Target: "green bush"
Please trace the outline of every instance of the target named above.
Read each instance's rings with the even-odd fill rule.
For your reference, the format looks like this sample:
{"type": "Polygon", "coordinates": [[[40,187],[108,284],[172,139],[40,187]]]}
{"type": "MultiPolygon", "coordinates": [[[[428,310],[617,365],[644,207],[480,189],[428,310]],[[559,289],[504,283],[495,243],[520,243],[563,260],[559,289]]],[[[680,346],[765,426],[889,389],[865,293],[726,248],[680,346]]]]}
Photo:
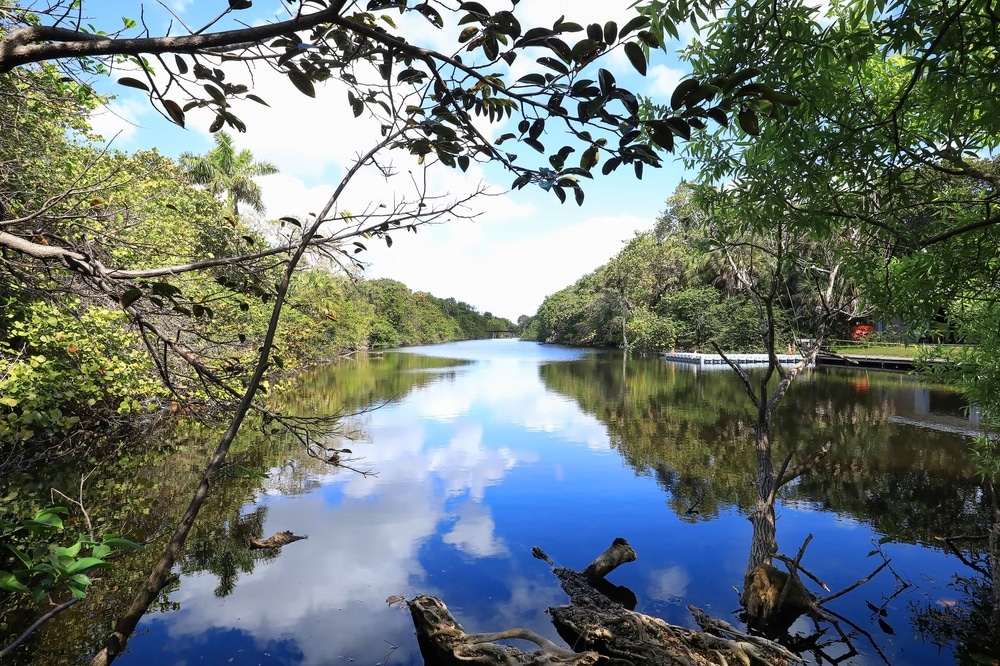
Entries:
{"type": "Polygon", "coordinates": [[[99,424],[120,415],[126,415],[154,407],[165,393],[154,374],[152,366],[136,334],[126,329],[124,313],[97,307],[80,307],[78,302],[70,302],[63,309],[39,300],[20,308],[9,302],[3,315],[7,336],[0,344],[0,444],[39,437],[61,435],[78,426],[99,424]]]}

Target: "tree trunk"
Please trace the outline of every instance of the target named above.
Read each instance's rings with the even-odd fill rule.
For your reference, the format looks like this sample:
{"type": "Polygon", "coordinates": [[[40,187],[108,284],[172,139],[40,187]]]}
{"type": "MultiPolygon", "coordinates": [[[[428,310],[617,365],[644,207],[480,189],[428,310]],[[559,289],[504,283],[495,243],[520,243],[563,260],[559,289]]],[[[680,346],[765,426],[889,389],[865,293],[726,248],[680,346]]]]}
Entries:
{"type": "Polygon", "coordinates": [[[761,564],[771,565],[773,554],[777,551],[776,532],[775,498],[773,493],[774,473],[768,429],[765,425],[755,424],[757,499],[754,509],[749,518],[753,528],[753,533],[747,569],[748,574],[761,564]]]}

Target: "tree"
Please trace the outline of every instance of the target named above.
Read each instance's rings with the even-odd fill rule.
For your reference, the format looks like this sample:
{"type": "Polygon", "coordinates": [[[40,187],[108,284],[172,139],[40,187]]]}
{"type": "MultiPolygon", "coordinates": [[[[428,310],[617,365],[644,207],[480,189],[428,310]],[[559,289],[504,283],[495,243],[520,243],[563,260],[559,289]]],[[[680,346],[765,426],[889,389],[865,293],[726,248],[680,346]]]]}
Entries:
{"type": "MultiPolygon", "coordinates": [[[[776,3],[754,1],[679,3],[654,1],[640,3],[655,35],[676,34],[679,23],[704,24],[703,37],[683,52],[695,70],[686,87],[715,86],[722,92],[738,77],[730,72],[757,71],[759,78],[748,86],[768,86],[758,101],[739,105],[736,124],[692,136],[684,156],[712,192],[723,186],[771,214],[747,220],[746,225],[766,234],[781,228],[799,230],[834,250],[844,271],[887,320],[897,317],[919,335],[944,312],[953,331],[978,345],[957,352],[940,349],[933,353],[957,357],[951,377],[983,411],[985,431],[996,433],[1000,411],[1000,365],[998,361],[997,236],[1000,216],[993,201],[1000,183],[991,156],[1000,144],[1000,110],[994,54],[996,13],[988,3],[975,0],[944,6],[922,0],[833,3],[823,15],[815,5],[798,0],[776,3]],[[765,117],[787,118],[791,128],[759,124],[765,117]]],[[[995,486],[1000,456],[994,439],[985,436],[979,446],[985,489],[997,507],[995,486]]],[[[987,530],[992,555],[993,616],[1000,619],[1000,531],[995,520],[987,530]]],[[[663,110],[653,105],[652,117],[663,110]]]]}
{"type": "Polygon", "coordinates": [[[204,186],[214,197],[224,196],[227,209],[233,217],[239,217],[238,204],[243,203],[249,204],[252,209],[259,214],[263,214],[265,210],[262,199],[262,189],[253,179],[259,176],[271,175],[278,172],[278,168],[269,162],[255,162],[252,154],[247,148],[237,152],[233,139],[227,132],[221,130],[214,135],[215,147],[202,157],[189,153],[182,153],[180,160],[193,183],[204,186]]]}
{"type": "MultiPolygon", "coordinates": [[[[522,25],[512,10],[491,11],[473,1],[445,14],[427,2],[411,6],[404,0],[372,0],[364,10],[344,0],[297,3],[288,19],[250,27],[234,16],[252,5],[235,1],[212,23],[179,35],[154,35],[131,18],[116,32],[94,31],[85,24],[83,3],[61,0],[44,8],[5,0],[0,8],[0,83],[13,93],[6,100],[25,112],[27,130],[39,115],[32,110],[49,90],[85,109],[97,100],[85,79],[129,68],[117,83],[143,91],[165,118],[183,127],[191,110],[204,108],[214,115],[209,130],[246,129],[236,110],[242,103],[265,103],[241,78],[252,82],[251,66],[271,67],[303,95],[314,96],[317,86],[332,80],[345,87],[351,112],[381,125],[381,138],[356,158],[325,205],[310,219],[282,218],[302,232],[271,247],[251,237],[219,254],[131,265],[122,259],[119,236],[103,222],[126,217],[128,210],[92,194],[129,186],[129,174],[100,168],[102,152],[69,146],[75,160],[54,180],[33,169],[4,193],[0,233],[0,265],[14,293],[68,292],[84,296],[91,304],[122,311],[148,350],[169,390],[179,370],[232,409],[232,418],[206,468],[190,504],[145,584],[93,663],[106,664],[120,654],[129,635],[168,579],[174,563],[247,414],[255,410],[265,423],[283,424],[309,448],[321,423],[271,411],[257,398],[266,390],[265,374],[283,363],[275,346],[284,307],[298,267],[308,251],[349,267],[371,237],[391,243],[393,233],[462,214],[462,206],[481,192],[447,197],[428,190],[425,179],[413,178],[409,194],[356,215],[340,213],[341,196],[362,168],[375,168],[388,177],[395,175],[381,157],[389,150],[402,150],[414,156],[423,169],[438,163],[464,170],[473,162],[497,162],[513,173],[515,190],[536,183],[564,202],[570,192],[579,204],[585,198],[581,183],[601,160],[604,174],[629,164],[640,177],[645,166],[660,166],[638,122],[638,99],[595,61],[619,48],[640,73],[646,73],[646,47],[659,44],[640,15],[620,26],[613,21],[585,26],[561,19],[550,27],[522,25]],[[205,358],[196,347],[206,340],[198,320],[211,319],[225,302],[242,312],[250,298],[272,305],[254,363],[231,374],[225,357],[205,358]],[[407,40],[406,24],[413,17],[441,29],[447,18],[462,26],[455,56],[407,40]],[[514,139],[548,157],[547,167],[526,166],[502,145],[514,139]],[[542,52],[537,68],[516,81],[507,81],[507,68],[518,56],[542,52]],[[571,143],[547,149],[542,142],[550,118],[567,131],[571,143]],[[478,121],[516,120],[495,142],[482,133],[478,121]],[[211,298],[187,277],[210,275],[222,289],[211,298]],[[586,35],[570,44],[564,41],[576,32],[586,35]],[[579,162],[567,159],[579,147],[579,162]]],[[[205,176],[202,182],[232,198],[232,213],[244,195],[234,181],[205,176]]],[[[699,116],[704,100],[691,98],[669,114],[669,121],[699,116]]],[[[661,138],[671,130],[661,122],[652,131],[661,138]]],[[[56,123],[44,127],[53,136],[62,128],[56,123]]]]}

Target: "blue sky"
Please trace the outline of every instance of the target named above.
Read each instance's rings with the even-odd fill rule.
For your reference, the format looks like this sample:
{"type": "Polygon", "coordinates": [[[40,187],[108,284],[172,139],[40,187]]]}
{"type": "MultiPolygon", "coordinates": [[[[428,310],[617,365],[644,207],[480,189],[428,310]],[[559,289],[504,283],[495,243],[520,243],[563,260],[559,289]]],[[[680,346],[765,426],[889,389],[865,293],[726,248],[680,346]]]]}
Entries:
{"type": "MultiPolygon", "coordinates": [[[[648,229],[683,176],[681,164],[670,161],[660,170],[646,170],[642,181],[636,181],[630,168],[585,183],[585,205],[562,204],[552,195],[534,187],[506,194],[513,177],[497,167],[470,168],[468,174],[438,166],[428,172],[429,183],[439,191],[460,195],[484,183],[495,195],[472,202],[475,221],[459,220],[424,228],[417,234],[396,234],[392,248],[373,242],[359,258],[367,262],[366,276],[398,279],[413,289],[466,301],[481,310],[512,319],[535,312],[545,296],[561,289],[608,260],[637,230],[648,229]]],[[[299,94],[287,80],[259,69],[251,74],[234,71],[230,78],[247,82],[271,107],[245,102],[234,110],[249,126],[245,135],[233,132],[239,145],[279,167],[281,174],[261,178],[268,218],[319,212],[354,155],[371,144],[379,129],[369,121],[354,119],[346,102],[346,92],[334,84],[321,86],[315,100],[299,94]]],[[[213,145],[208,129],[212,117],[192,111],[185,130],[156,113],[142,94],[106,79],[94,82],[101,90],[117,94],[109,107],[93,117],[95,128],[119,149],[155,148],[172,157],[183,151],[204,152],[213,145]]],[[[543,0],[522,0],[515,9],[523,27],[550,25],[561,15],[582,24],[617,17],[622,25],[628,18],[629,0],[592,0],[570,4],[543,0]]],[[[676,59],[657,52],[645,78],[637,75],[619,49],[600,63],[612,71],[622,86],[660,100],[669,95],[686,70],[676,59]]],[[[172,35],[182,33],[178,19],[197,30],[227,5],[224,1],[168,0],[176,19],[160,4],[146,3],[142,15],[152,32],[163,31],[173,21],[172,35]]],[[[390,201],[397,186],[373,174],[357,179],[344,200],[353,213],[377,202],[390,201]]],[[[141,5],[103,0],[83,4],[95,27],[111,31],[121,26],[121,15],[139,19],[141,5]]],[[[286,5],[273,0],[257,0],[252,8],[227,17],[214,28],[235,27],[235,19],[254,25],[287,17],[286,5]]],[[[449,50],[454,41],[453,31],[439,31],[417,15],[405,23],[408,40],[449,50]]],[[[416,168],[409,156],[397,151],[388,155],[401,174],[416,168]]],[[[522,75],[531,62],[523,57],[515,62],[515,77],[522,75]]],[[[512,128],[498,125],[487,128],[496,136],[512,128]]],[[[523,153],[522,160],[543,160],[542,155],[523,153]]],[[[510,6],[505,0],[483,3],[498,8],[510,6]]]]}

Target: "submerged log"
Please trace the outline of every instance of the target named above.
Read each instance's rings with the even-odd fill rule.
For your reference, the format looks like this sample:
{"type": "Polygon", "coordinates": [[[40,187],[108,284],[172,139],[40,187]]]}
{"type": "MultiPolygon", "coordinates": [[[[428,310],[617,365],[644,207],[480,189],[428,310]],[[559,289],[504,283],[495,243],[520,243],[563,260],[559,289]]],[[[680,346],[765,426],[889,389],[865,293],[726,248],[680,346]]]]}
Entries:
{"type": "Polygon", "coordinates": [[[548,609],[558,633],[573,649],[561,648],[527,630],[517,629],[491,634],[466,634],[441,601],[432,597],[418,597],[408,602],[426,663],[453,666],[472,664],[548,665],[605,663],[638,666],[704,666],[743,665],[784,666],[804,661],[784,648],[766,639],[745,634],[723,621],[713,619],[698,608],[688,607],[702,631],[672,625],[662,620],[625,608],[594,587],[598,584],[611,585],[603,577],[622,564],[636,560],[635,552],[624,539],[616,539],[612,546],[581,572],[558,566],[540,549],[532,548],[534,556],[548,562],[570,599],[570,604],[548,609]],[[503,638],[523,638],[536,643],[543,649],[530,654],[492,642],[503,638]]]}
{"type": "Polygon", "coordinates": [[[500,632],[484,634],[468,634],[455,619],[442,601],[431,596],[418,596],[407,602],[417,631],[418,643],[426,664],[446,666],[592,666],[598,662],[599,656],[593,652],[578,653],[558,646],[547,639],[525,629],[512,629],[500,632]],[[515,647],[494,642],[502,639],[522,639],[536,644],[540,649],[530,653],[525,652],[515,647]]]}

